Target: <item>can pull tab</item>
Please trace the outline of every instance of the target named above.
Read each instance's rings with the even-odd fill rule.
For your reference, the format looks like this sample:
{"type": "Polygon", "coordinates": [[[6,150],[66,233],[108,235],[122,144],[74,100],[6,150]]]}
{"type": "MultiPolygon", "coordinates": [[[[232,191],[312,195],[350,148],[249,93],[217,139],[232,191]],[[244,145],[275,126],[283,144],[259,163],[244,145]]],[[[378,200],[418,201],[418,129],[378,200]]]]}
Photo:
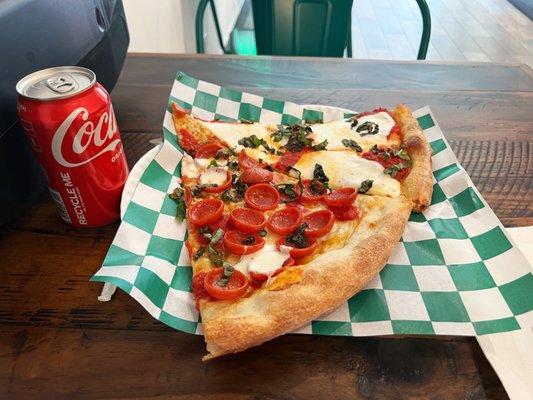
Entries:
{"type": "Polygon", "coordinates": [[[77,89],[78,85],[74,78],[69,74],[63,74],[61,75],[57,75],[53,77],[46,80],[45,83],[48,88],[57,93],[66,93],[71,91],[77,89]]]}

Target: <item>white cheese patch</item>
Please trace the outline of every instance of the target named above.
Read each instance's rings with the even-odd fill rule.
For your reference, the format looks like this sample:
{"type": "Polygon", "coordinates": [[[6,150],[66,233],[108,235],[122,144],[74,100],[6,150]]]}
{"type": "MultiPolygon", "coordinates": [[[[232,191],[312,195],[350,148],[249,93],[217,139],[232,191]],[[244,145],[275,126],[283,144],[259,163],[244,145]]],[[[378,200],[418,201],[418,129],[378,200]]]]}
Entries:
{"type": "Polygon", "coordinates": [[[199,183],[202,184],[214,184],[219,186],[224,184],[227,180],[227,167],[212,167],[208,168],[200,174],[199,183]]]}
{"type": "Polygon", "coordinates": [[[367,194],[378,195],[384,195],[392,197],[397,197],[400,193],[400,183],[389,175],[384,173],[382,165],[377,162],[364,159],[359,156],[353,151],[321,151],[305,153],[293,167],[301,171],[302,179],[312,179],[314,170],[315,164],[320,164],[329,180],[330,187],[334,189],[345,187],[352,187],[358,190],[362,181],[370,179],[373,180],[373,185],[367,194]]]}
{"type": "Polygon", "coordinates": [[[194,159],[189,155],[185,153],[183,156],[182,161],[182,166],[181,170],[182,176],[193,179],[198,177],[199,175],[199,171],[196,165],[195,164],[194,159]]]}
{"type": "Polygon", "coordinates": [[[200,170],[205,170],[208,166],[210,164],[211,160],[210,158],[199,158],[194,160],[195,163],[197,168],[200,170]]]}
{"type": "Polygon", "coordinates": [[[344,120],[340,120],[322,124],[316,124],[312,125],[313,132],[311,136],[314,140],[315,145],[327,140],[328,141],[327,150],[337,150],[346,148],[342,143],[342,139],[353,139],[361,145],[365,145],[365,142],[370,141],[375,144],[385,144],[387,141],[387,137],[396,123],[389,114],[385,112],[380,112],[375,114],[362,117],[358,119],[358,126],[367,121],[376,123],[379,127],[378,134],[361,136],[356,130],[356,127],[351,128],[351,123],[344,120]]]}
{"type": "Polygon", "coordinates": [[[278,252],[275,245],[267,244],[259,251],[251,254],[243,255],[238,263],[233,266],[237,269],[247,275],[251,272],[264,274],[270,277],[276,270],[280,268],[283,264],[290,256],[290,247],[282,246],[278,252]]]}

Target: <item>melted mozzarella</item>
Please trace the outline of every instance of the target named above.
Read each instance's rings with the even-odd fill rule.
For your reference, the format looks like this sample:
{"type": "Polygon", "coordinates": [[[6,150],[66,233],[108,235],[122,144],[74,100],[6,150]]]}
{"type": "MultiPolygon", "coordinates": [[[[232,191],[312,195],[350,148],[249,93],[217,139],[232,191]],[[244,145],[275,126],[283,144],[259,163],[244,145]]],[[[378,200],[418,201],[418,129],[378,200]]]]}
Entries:
{"type": "Polygon", "coordinates": [[[199,170],[205,170],[209,165],[211,161],[211,159],[201,158],[197,158],[199,159],[194,159],[196,166],[199,170]]]}
{"type": "Polygon", "coordinates": [[[203,122],[217,138],[227,143],[229,147],[235,147],[238,151],[245,148],[237,143],[242,138],[254,135],[261,139],[265,139],[270,135],[264,124],[240,124],[218,123],[203,122]]]}
{"type": "Polygon", "coordinates": [[[227,167],[212,167],[208,168],[200,174],[199,183],[202,184],[214,184],[219,186],[224,184],[227,180],[227,167]]]}
{"type": "Polygon", "coordinates": [[[276,270],[280,268],[283,264],[290,256],[290,248],[286,246],[281,246],[280,251],[277,250],[275,245],[267,244],[260,251],[247,255],[243,255],[238,263],[233,267],[246,274],[250,272],[265,274],[270,277],[276,270]]]}
{"type": "Polygon", "coordinates": [[[317,151],[304,154],[293,167],[301,171],[302,179],[312,179],[314,170],[315,164],[320,164],[329,180],[330,187],[334,189],[345,187],[351,187],[358,189],[362,181],[370,179],[373,180],[373,185],[367,194],[378,195],[384,195],[394,197],[400,195],[400,183],[396,180],[383,172],[384,168],[377,162],[364,159],[359,156],[353,151],[317,151]]]}
{"type": "Polygon", "coordinates": [[[189,155],[184,153],[182,161],[182,166],[181,170],[182,176],[193,179],[198,177],[199,175],[199,171],[196,165],[194,159],[189,155]]]}
{"type": "Polygon", "coordinates": [[[343,149],[347,148],[342,143],[342,139],[350,139],[354,140],[364,147],[368,147],[374,144],[383,144],[387,142],[387,138],[395,124],[395,122],[387,112],[380,112],[375,114],[364,116],[358,119],[358,126],[367,121],[375,123],[379,126],[379,131],[374,135],[368,135],[362,136],[356,131],[356,127],[351,128],[351,123],[344,120],[333,121],[329,123],[312,125],[313,132],[311,136],[316,144],[320,143],[327,139],[328,143],[327,150],[334,150],[343,149]]]}

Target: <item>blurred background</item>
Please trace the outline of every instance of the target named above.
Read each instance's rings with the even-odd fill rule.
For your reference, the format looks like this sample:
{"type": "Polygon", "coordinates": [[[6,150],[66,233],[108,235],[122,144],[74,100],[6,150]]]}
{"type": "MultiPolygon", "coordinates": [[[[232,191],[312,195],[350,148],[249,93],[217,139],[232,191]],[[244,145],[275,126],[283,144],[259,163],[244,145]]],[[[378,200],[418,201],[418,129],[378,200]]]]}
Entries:
{"type": "MultiPolygon", "coordinates": [[[[533,65],[533,0],[427,0],[431,21],[431,34],[426,56],[426,60],[516,62],[533,65]]],[[[351,37],[354,58],[416,60],[422,33],[422,18],[419,6],[415,0],[354,0],[351,10],[351,37]]],[[[144,0],[123,0],[130,33],[129,52],[196,53],[195,20],[200,0],[160,0],[148,3],[144,0]]],[[[224,46],[239,54],[252,54],[256,52],[252,0],[214,0],[224,46]]],[[[204,52],[214,54],[222,53],[217,37],[211,6],[207,4],[203,18],[204,26],[204,52]]]]}

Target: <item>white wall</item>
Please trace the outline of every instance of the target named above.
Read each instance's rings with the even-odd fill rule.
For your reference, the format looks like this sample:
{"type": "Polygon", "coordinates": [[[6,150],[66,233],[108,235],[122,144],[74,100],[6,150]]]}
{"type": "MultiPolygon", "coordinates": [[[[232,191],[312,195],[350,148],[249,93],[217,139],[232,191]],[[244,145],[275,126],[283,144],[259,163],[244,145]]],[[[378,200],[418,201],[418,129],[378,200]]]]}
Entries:
{"type": "MultiPolygon", "coordinates": [[[[196,53],[195,28],[195,22],[198,0],[123,0],[130,34],[129,52],[187,53],[196,53]]],[[[226,42],[238,16],[244,0],[215,0],[215,4],[223,37],[226,42]]],[[[204,18],[205,53],[221,53],[210,8],[208,4],[204,18]]]]}

